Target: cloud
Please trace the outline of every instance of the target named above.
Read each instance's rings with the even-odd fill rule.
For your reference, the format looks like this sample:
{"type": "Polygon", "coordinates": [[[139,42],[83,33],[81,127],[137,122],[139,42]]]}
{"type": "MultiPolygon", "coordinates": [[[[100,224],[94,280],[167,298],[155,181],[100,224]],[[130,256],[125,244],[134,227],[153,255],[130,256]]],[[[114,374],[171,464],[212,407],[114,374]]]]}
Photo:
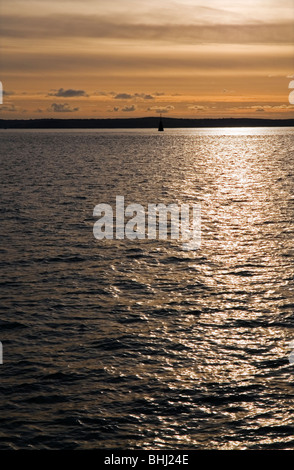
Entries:
{"type": "Polygon", "coordinates": [[[97,91],[93,93],[95,94],[93,95],[104,96],[110,96],[118,94],[115,92],[97,91]]]}
{"type": "MultiPolygon", "coordinates": [[[[287,46],[283,48],[274,46],[260,47],[254,46],[238,47],[238,49],[227,47],[223,47],[217,51],[209,46],[202,46],[189,51],[177,50],[164,50],[160,49],[155,53],[146,51],[122,54],[115,50],[107,54],[103,51],[89,52],[85,51],[81,52],[56,53],[50,52],[44,54],[38,51],[24,50],[21,54],[8,51],[2,51],[1,56],[2,67],[6,74],[19,73],[23,69],[26,74],[37,73],[47,74],[47,76],[65,73],[70,74],[77,73],[78,68],[82,74],[97,73],[97,70],[103,70],[104,75],[117,74],[126,74],[131,78],[135,73],[145,75],[148,69],[152,70],[154,74],[177,74],[182,77],[192,72],[198,75],[202,73],[208,74],[225,73],[244,74],[264,72],[267,68],[275,73],[287,70],[293,61],[293,47],[287,46]]],[[[135,97],[130,93],[118,93],[116,99],[124,99],[120,95],[124,96],[135,97]]]]}
{"type": "Polygon", "coordinates": [[[196,111],[203,111],[209,108],[207,106],[195,105],[191,105],[193,106],[188,106],[188,109],[196,111]]]}
{"type": "Polygon", "coordinates": [[[147,108],[147,111],[154,111],[158,114],[164,114],[169,112],[170,111],[175,109],[174,106],[170,105],[162,107],[151,107],[147,108]]]}
{"type": "Polygon", "coordinates": [[[76,112],[80,109],[77,107],[73,108],[71,107],[66,103],[63,104],[59,103],[52,103],[50,107],[49,106],[48,111],[59,112],[76,112]]]}
{"type": "Polygon", "coordinates": [[[268,105],[264,105],[239,106],[234,106],[227,109],[236,110],[251,110],[255,112],[268,112],[272,111],[277,112],[281,112],[291,110],[293,110],[293,106],[286,104],[268,105]]]}
{"type": "Polygon", "coordinates": [[[0,108],[1,113],[3,111],[10,112],[14,112],[18,111],[18,109],[14,104],[10,104],[8,105],[1,105],[0,108]]]}
{"type": "Polygon", "coordinates": [[[147,100],[154,99],[154,98],[151,94],[139,93],[135,93],[134,97],[139,98],[141,98],[147,100]]]}
{"type": "Polygon", "coordinates": [[[83,96],[87,97],[88,96],[84,90],[80,90],[68,89],[66,90],[62,88],[58,89],[60,90],[55,90],[54,92],[48,93],[48,96],[65,97],[78,97],[83,96]]]}
{"type": "Polygon", "coordinates": [[[136,93],[132,95],[128,93],[119,93],[114,96],[114,99],[128,100],[132,99],[136,99],[153,100],[154,98],[155,97],[150,94],[140,93],[136,93]]]}
{"type": "Polygon", "coordinates": [[[123,108],[122,109],[123,112],[132,112],[136,110],[136,106],[132,105],[130,106],[126,106],[123,108]]]}
{"type": "Polygon", "coordinates": [[[217,43],[230,44],[234,43],[247,44],[262,44],[283,43],[292,44],[294,40],[294,31],[292,21],[284,19],[276,22],[270,21],[243,23],[240,18],[240,23],[232,22],[223,23],[218,17],[210,18],[209,22],[195,19],[185,20],[178,18],[163,19],[159,22],[150,18],[145,22],[138,22],[134,17],[132,22],[125,16],[119,20],[112,15],[91,15],[67,14],[65,20],[63,15],[54,14],[46,16],[12,15],[7,14],[2,16],[1,32],[3,37],[24,38],[62,38],[67,37],[136,40],[164,41],[199,44],[208,43],[217,43]]]}
{"type": "Polygon", "coordinates": [[[115,97],[114,95],[114,99],[118,99],[125,100],[134,98],[134,96],[126,93],[121,93],[117,94],[115,97]]]}

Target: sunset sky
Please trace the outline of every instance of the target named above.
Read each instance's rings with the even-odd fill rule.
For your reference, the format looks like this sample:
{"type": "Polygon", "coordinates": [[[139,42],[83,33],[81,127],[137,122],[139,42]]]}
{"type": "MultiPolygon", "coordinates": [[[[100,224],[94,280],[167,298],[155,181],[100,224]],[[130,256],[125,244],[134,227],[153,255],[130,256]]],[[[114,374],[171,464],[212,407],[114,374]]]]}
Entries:
{"type": "Polygon", "coordinates": [[[0,118],[102,118],[155,116],[159,113],[172,117],[251,117],[294,118],[294,106],[289,103],[289,84],[294,76],[294,0],[170,0],[1,0],[1,20],[1,76],[4,92],[3,103],[0,107],[0,118]]]}

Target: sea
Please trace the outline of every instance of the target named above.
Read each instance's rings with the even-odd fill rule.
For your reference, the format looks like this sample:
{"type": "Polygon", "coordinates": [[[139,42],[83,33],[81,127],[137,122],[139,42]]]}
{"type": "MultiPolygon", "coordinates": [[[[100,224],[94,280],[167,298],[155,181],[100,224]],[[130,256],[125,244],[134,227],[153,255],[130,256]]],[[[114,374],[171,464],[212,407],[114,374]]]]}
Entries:
{"type": "Polygon", "coordinates": [[[294,294],[294,128],[255,128],[166,129],[162,133],[152,129],[1,130],[0,275],[0,360],[0,448],[10,450],[159,449],[232,450],[289,450],[294,448],[293,406],[294,338],[293,326],[294,294]],[[201,246],[194,250],[184,250],[181,240],[169,238],[97,239],[94,235],[94,206],[105,203],[114,208],[117,196],[123,196],[126,204],[190,204],[201,206],[201,246]]]}

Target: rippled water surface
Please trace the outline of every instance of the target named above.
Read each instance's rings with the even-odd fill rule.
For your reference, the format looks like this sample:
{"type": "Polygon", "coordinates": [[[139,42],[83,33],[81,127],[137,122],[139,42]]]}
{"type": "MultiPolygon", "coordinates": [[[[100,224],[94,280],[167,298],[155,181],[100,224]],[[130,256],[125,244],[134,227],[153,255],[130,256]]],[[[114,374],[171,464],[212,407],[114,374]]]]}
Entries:
{"type": "Polygon", "coordinates": [[[272,129],[176,129],[158,133],[152,130],[92,131],[1,131],[1,140],[1,291],[0,339],[3,345],[3,363],[0,367],[1,448],[66,449],[101,448],[142,449],[294,449],[293,424],[293,372],[289,344],[293,339],[294,281],[294,128],[272,129]],[[178,240],[96,240],[93,235],[93,208],[102,202],[114,205],[116,195],[124,195],[127,203],[201,203],[202,243],[200,250],[186,252],[178,240]]]}

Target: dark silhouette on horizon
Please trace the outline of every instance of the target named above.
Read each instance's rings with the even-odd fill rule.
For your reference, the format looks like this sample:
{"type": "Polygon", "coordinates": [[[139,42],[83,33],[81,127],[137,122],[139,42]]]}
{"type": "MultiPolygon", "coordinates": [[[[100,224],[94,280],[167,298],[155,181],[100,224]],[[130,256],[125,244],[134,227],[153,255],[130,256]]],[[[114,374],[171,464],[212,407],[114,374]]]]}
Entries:
{"type": "MultiPolygon", "coordinates": [[[[20,119],[0,119],[0,129],[52,129],[63,128],[70,129],[87,128],[92,129],[94,128],[101,129],[146,128],[158,128],[158,117],[144,117],[140,118],[94,119],[96,118],[84,119],[79,118],[71,119],[46,118],[44,119],[30,119],[26,120],[20,119]]],[[[172,118],[165,117],[165,128],[193,128],[238,127],[294,127],[294,119],[277,119],[243,118],[202,119],[172,118]]]]}
{"type": "Polygon", "coordinates": [[[160,113],[160,118],[159,122],[158,131],[164,131],[163,123],[162,121],[162,117],[160,113]]]}

